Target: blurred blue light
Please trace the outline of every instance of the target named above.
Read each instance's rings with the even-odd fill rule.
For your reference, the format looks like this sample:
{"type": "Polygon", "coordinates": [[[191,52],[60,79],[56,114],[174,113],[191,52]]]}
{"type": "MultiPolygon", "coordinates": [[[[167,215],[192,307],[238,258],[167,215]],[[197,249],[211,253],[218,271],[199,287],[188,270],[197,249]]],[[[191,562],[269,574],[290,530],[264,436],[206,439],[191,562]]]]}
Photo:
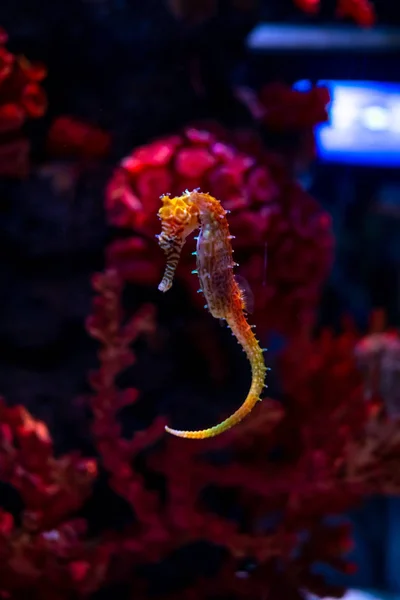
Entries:
{"type": "Polygon", "coordinates": [[[371,82],[372,81],[321,81],[320,84],[326,85],[330,91],[332,101],[329,108],[330,122],[319,126],[316,131],[316,137],[318,153],[321,160],[352,164],[396,167],[400,166],[400,84],[371,82]]]}
{"type": "MultiPolygon", "coordinates": [[[[342,600],[399,600],[400,596],[397,594],[393,594],[385,592],[380,591],[376,591],[349,589],[342,598],[342,600]]],[[[310,593],[306,593],[308,600],[317,600],[317,597],[310,593]]],[[[328,597],[324,600],[333,600],[333,598],[328,597]]]]}
{"type": "Polygon", "coordinates": [[[357,27],[353,25],[342,26],[304,25],[306,24],[296,25],[265,23],[259,23],[249,34],[247,38],[247,45],[249,49],[258,52],[302,52],[331,52],[335,51],[379,53],[383,51],[396,51],[400,46],[400,27],[387,27],[377,26],[370,29],[357,27]]]}
{"type": "Polygon", "coordinates": [[[311,81],[306,79],[302,80],[300,80],[295,83],[292,87],[296,90],[302,92],[306,92],[310,90],[312,86],[311,81]]]}

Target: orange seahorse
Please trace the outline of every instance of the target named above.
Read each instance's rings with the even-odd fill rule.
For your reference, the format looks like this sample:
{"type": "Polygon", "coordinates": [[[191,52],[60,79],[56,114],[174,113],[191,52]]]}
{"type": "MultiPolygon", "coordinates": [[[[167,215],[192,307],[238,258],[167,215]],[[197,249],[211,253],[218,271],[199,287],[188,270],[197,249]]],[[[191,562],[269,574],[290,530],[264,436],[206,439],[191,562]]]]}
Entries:
{"type": "Polygon", "coordinates": [[[228,418],[219,424],[207,429],[196,431],[181,431],[166,427],[167,431],[176,436],[195,439],[202,439],[218,435],[241,421],[253,408],[260,398],[267,369],[264,362],[263,352],[245,316],[246,307],[244,293],[235,278],[233,271],[235,264],[232,257],[231,237],[225,211],[219,201],[208,194],[196,190],[192,192],[186,191],[182,196],[172,198],[167,195],[161,196],[162,204],[158,214],[162,224],[161,234],[157,236],[160,246],[166,255],[167,260],[165,272],[158,289],[164,293],[171,288],[175,271],[179,260],[181,251],[187,237],[196,229],[200,228],[197,244],[197,268],[193,273],[198,274],[201,288],[207,302],[206,307],[215,318],[225,320],[246,353],[252,368],[252,382],[248,395],[241,407],[228,418]]]}

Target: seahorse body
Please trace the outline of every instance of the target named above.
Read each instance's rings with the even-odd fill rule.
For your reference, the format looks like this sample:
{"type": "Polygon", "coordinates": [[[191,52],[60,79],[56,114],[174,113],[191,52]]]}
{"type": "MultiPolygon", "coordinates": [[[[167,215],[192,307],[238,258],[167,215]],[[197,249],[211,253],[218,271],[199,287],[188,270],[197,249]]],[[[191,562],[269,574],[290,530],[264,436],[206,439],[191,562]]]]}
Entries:
{"type": "Polygon", "coordinates": [[[181,250],[188,235],[200,227],[200,231],[197,241],[197,268],[201,289],[205,296],[210,313],[216,318],[225,320],[246,353],[252,369],[252,382],[248,395],[240,408],[220,424],[207,429],[196,431],[181,431],[166,427],[167,431],[176,436],[195,439],[201,439],[215,436],[225,431],[241,421],[252,409],[260,398],[264,384],[266,369],[262,350],[244,314],[245,308],[244,296],[233,274],[234,262],[232,256],[231,237],[225,211],[218,200],[209,195],[194,190],[174,199],[166,195],[161,198],[163,205],[159,211],[159,216],[162,222],[162,231],[158,237],[160,246],[168,257],[164,276],[159,286],[160,290],[165,292],[171,287],[175,270],[179,260],[181,250]]]}

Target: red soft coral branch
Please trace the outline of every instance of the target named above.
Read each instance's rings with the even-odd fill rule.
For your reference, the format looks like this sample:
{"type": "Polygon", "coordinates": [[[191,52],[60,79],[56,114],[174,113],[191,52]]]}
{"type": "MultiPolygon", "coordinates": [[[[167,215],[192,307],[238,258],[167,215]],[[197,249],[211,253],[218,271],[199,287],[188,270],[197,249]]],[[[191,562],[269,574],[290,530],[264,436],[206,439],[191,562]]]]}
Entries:
{"type": "MultiPolygon", "coordinates": [[[[196,580],[195,590],[207,599],[217,592],[234,592],[236,598],[262,598],[267,591],[276,597],[297,600],[302,597],[300,590],[308,590],[318,595],[337,594],[343,591],[329,585],[312,571],[315,562],[323,562],[346,573],[352,573],[355,567],[344,558],[351,545],[348,525],[329,526],[325,521],[326,514],[342,514],[368,493],[397,491],[400,482],[388,476],[395,472],[400,450],[396,430],[367,402],[362,378],[356,366],[355,351],[360,336],[351,328],[337,338],[327,332],[312,342],[306,331],[293,342],[282,360],[285,411],[278,402],[267,400],[255,411],[252,418],[220,438],[198,445],[163,435],[164,419],[156,419],[148,429],[135,433],[131,441],[123,438],[119,421],[119,410],[137,399],[137,390],[120,390],[115,378],[135,361],[131,346],[140,334],[155,334],[154,310],[149,305],[128,319],[122,308],[123,279],[117,271],[108,269],[92,279],[96,292],[93,314],[87,324],[90,334],[100,341],[100,368],[90,377],[95,394],[91,400],[94,417],[93,432],[102,462],[108,473],[112,488],[130,503],[137,519],[120,534],[108,534],[102,552],[111,551],[113,557],[106,577],[126,579],[146,596],[147,585],[136,569],[143,561],[154,563],[167,558],[175,550],[199,539],[224,548],[227,553],[219,571],[211,580],[196,580]],[[205,501],[205,492],[211,488],[218,492],[229,491],[240,516],[233,518],[221,514],[205,501]],[[165,477],[165,491],[148,489],[146,478],[135,470],[133,462],[140,454],[149,470],[165,477]],[[278,444],[281,452],[274,460],[268,458],[278,444]],[[242,570],[240,563],[251,559],[253,567],[242,570]],[[223,467],[217,464],[223,456],[223,467]]],[[[182,597],[190,597],[190,588],[182,597]]]]}
{"type": "Polygon", "coordinates": [[[400,483],[397,466],[400,458],[399,415],[394,408],[399,395],[393,378],[399,371],[400,340],[398,332],[374,332],[362,339],[350,325],[337,339],[327,331],[314,343],[305,338],[301,339],[285,357],[283,368],[285,386],[288,394],[295,399],[298,410],[296,418],[303,436],[297,440],[300,445],[308,446],[319,453],[319,462],[325,454],[324,463],[330,467],[332,484],[339,478],[341,484],[352,487],[360,497],[375,493],[398,493],[400,483]]]}
{"type": "Polygon", "coordinates": [[[94,289],[98,292],[93,304],[93,313],[87,321],[87,328],[91,336],[100,341],[101,347],[99,351],[100,369],[90,375],[90,383],[95,393],[91,399],[94,421],[92,430],[103,464],[110,476],[110,486],[130,503],[144,528],[159,528],[157,513],[157,501],[154,495],[146,490],[140,475],[134,471],[132,463],[137,453],[153,443],[164,433],[164,419],[157,419],[145,435],[138,432],[132,441],[123,440],[118,415],[121,408],[137,400],[138,392],[134,389],[118,390],[115,381],[117,376],[134,362],[134,356],[130,346],[140,334],[154,332],[154,311],[151,305],[143,307],[142,311],[129,320],[125,322],[121,304],[123,282],[116,271],[109,269],[105,273],[95,275],[92,280],[94,289]]]}
{"type": "Polygon", "coordinates": [[[104,465],[110,475],[110,483],[114,490],[131,504],[138,522],[136,526],[128,529],[123,536],[114,538],[115,550],[121,561],[130,560],[132,567],[145,557],[152,562],[168,555],[172,550],[201,539],[229,548],[237,559],[249,554],[265,557],[278,556],[282,551],[283,536],[279,533],[281,543],[277,543],[276,535],[255,538],[238,533],[235,523],[218,516],[206,508],[200,500],[203,490],[212,480],[207,473],[208,467],[201,464],[204,447],[200,449],[193,445],[183,449],[181,441],[170,438],[166,439],[161,452],[153,452],[148,466],[165,476],[167,487],[167,502],[162,502],[158,494],[147,490],[145,480],[133,469],[133,461],[137,454],[151,446],[163,433],[164,419],[157,420],[146,431],[136,433],[131,441],[123,440],[117,412],[126,404],[136,400],[137,394],[134,390],[119,390],[115,382],[116,376],[135,360],[129,346],[140,333],[152,333],[154,329],[153,312],[149,306],[126,322],[121,308],[122,281],[113,269],[94,277],[93,283],[98,295],[94,301],[94,312],[87,324],[89,332],[101,342],[99,354],[101,368],[90,377],[95,393],[91,401],[94,417],[93,433],[104,465]]]}
{"type": "Polygon", "coordinates": [[[151,446],[164,435],[165,419],[157,418],[152,425],[144,431],[136,432],[131,440],[123,439],[118,418],[120,409],[137,400],[138,392],[133,389],[120,390],[116,384],[116,377],[134,362],[134,356],[130,347],[140,334],[151,334],[155,331],[154,309],[149,305],[143,307],[132,319],[125,320],[121,305],[123,281],[115,270],[109,269],[93,278],[93,285],[98,294],[94,299],[92,316],[87,321],[88,332],[102,343],[99,351],[100,369],[90,375],[90,381],[95,393],[91,399],[94,418],[93,433],[104,466],[109,474],[111,487],[130,503],[139,524],[124,542],[125,548],[143,552],[152,560],[172,549],[202,537],[221,542],[232,526],[224,527],[220,520],[199,511],[197,500],[201,489],[196,483],[194,446],[182,453],[182,446],[176,445],[176,440],[169,439],[155,468],[166,475],[169,493],[168,503],[164,506],[157,494],[149,491],[143,478],[133,467],[133,461],[137,455],[151,446]],[[167,465],[172,468],[166,473],[167,465]]]}
{"type": "Polygon", "coordinates": [[[45,423],[36,420],[21,406],[8,408],[2,400],[0,408],[0,480],[10,484],[20,493],[24,506],[19,526],[8,512],[1,511],[0,516],[0,590],[9,598],[20,598],[29,591],[30,596],[36,599],[61,600],[70,598],[71,594],[86,595],[96,590],[104,578],[108,562],[107,546],[93,545],[85,542],[86,522],[81,519],[71,519],[71,514],[79,510],[91,492],[98,468],[92,459],[84,459],[76,453],[54,459],[52,441],[45,423]]]}
{"type": "MultiPolygon", "coordinates": [[[[278,581],[280,569],[286,575],[277,597],[298,598],[299,588],[305,588],[320,596],[333,593],[322,579],[312,574],[312,564],[321,561],[347,573],[354,572],[354,566],[342,558],[351,546],[348,526],[329,527],[323,522],[326,514],[342,514],[370,493],[399,493],[398,467],[400,455],[399,421],[376,412],[376,405],[367,401],[362,377],[357,368],[355,354],[359,336],[351,327],[338,337],[326,332],[314,342],[303,336],[285,353],[282,370],[287,408],[285,414],[270,402],[252,416],[249,422],[238,427],[229,434],[230,462],[222,468],[196,462],[195,481],[200,488],[211,480],[219,487],[240,491],[239,504],[246,517],[246,535],[225,537],[224,546],[235,556],[251,556],[256,559],[257,568],[247,576],[250,580],[259,577],[263,578],[264,590],[278,581]],[[282,457],[269,462],[267,457],[278,441],[282,457]],[[273,533],[265,534],[271,526],[270,513],[277,515],[272,523],[273,533]],[[280,567],[274,566],[274,560],[279,557],[280,567]],[[306,542],[299,532],[307,532],[306,542]],[[295,549],[298,559],[292,559],[295,549]],[[268,416],[275,413],[271,421],[268,416]]],[[[174,462],[163,456],[165,469],[174,462]]]]}
{"type": "MultiPolygon", "coordinates": [[[[171,511],[178,504],[181,512],[173,517],[177,528],[186,530],[188,535],[192,534],[195,524],[199,526],[198,537],[223,546],[235,561],[251,558],[255,563],[255,571],[245,574],[245,581],[241,580],[238,562],[236,566],[237,573],[231,572],[231,579],[223,584],[225,593],[240,584],[243,594],[252,593],[255,598],[262,597],[260,589],[266,590],[278,584],[280,568],[291,581],[277,597],[294,598],[302,586],[317,593],[321,591],[330,592],[329,586],[311,574],[312,565],[318,558],[345,571],[351,568],[341,555],[348,549],[349,532],[347,527],[334,528],[324,526],[323,520],[327,512],[340,512],[348,508],[358,497],[341,489],[342,504],[331,494],[337,482],[333,478],[327,481],[319,481],[320,471],[310,472],[312,455],[307,452],[308,461],[294,460],[285,465],[270,463],[266,457],[276,441],[276,428],[284,413],[277,403],[270,401],[257,411],[249,423],[238,427],[227,435],[224,442],[217,440],[200,449],[193,445],[184,450],[180,440],[168,442],[161,455],[153,455],[152,467],[163,472],[171,492],[171,511]],[[246,524],[244,531],[240,532],[232,525],[227,529],[226,517],[194,519],[193,503],[212,482],[220,490],[226,488],[235,494],[246,524]],[[221,450],[230,448],[230,459],[222,468],[209,463],[205,456],[212,448],[221,450]],[[277,520],[268,526],[269,515],[277,511],[281,514],[277,520]],[[301,542],[301,533],[308,529],[308,542],[301,542]],[[294,560],[294,550],[300,558],[294,560]]],[[[216,587],[221,582],[217,576],[216,587]]]]}
{"type": "MultiPolygon", "coordinates": [[[[336,595],[343,591],[331,586],[313,572],[314,562],[325,562],[335,569],[351,574],[356,567],[344,557],[352,546],[348,524],[332,526],[325,522],[326,515],[341,514],[355,506],[364,496],[375,493],[398,493],[400,481],[397,475],[400,449],[398,420],[384,417],[368,399],[362,375],[357,368],[356,348],[367,345],[352,327],[347,327],[343,334],[336,337],[327,331],[314,341],[306,334],[298,337],[284,354],[281,365],[286,410],[272,400],[265,401],[249,420],[228,433],[223,439],[212,440],[200,446],[169,438],[161,449],[152,453],[149,467],[164,474],[167,483],[168,501],[163,518],[181,546],[194,539],[202,539],[224,547],[230,555],[219,573],[211,582],[200,581],[197,588],[206,598],[218,589],[226,593],[234,589],[236,597],[260,598],[268,590],[278,598],[301,598],[300,589],[306,589],[318,595],[336,595]],[[240,531],[236,523],[207,509],[200,499],[210,485],[220,490],[226,489],[235,497],[242,516],[240,531]],[[210,459],[210,455],[221,452],[226,453],[222,469],[210,459]],[[252,558],[253,568],[241,573],[238,561],[252,558]],[[271,461],[268,457],[278,444],[281,456],[271,461]]],[[[392,332],[389,349],[394,349],[392,332]]]]}
{"type": "Polygon", "coordinates": [[[33,533],[25,527],[15,526],[12,515],[2,512],[0,516],[0,548],[2,559],[0,570],[0,590],[9,598],[22,598],[27,594],[36,600],[61,600],[88,595],[96,591],[104,579],[108,562],[108,552],[106,547],[88,544],[82,540],[85,530],[85,523],[79,520],[67,521],[53,530],[33,533]]]}
{"type": "MultiPolygon", "coordinates": [[[[350,18],[360,25],[365,27],[369,27],[373,25],[376,19],[374,7],[370,0],[337,0],[337,4],[336,13],[339,18],[350,18]]],[[[321,4],[320,0],[294,0],[295,5],[306,13],[313,14],[318,13],[321,4]]]]}
{"type": "Polygon", "coordinates": [[[36,119],[44,115],[47,109],[47,98],[41,83],[46,76],[46,69],[42,64],[29,62],[24,56],[16,56],[9,52],[5,45],[8,39],[7,35],[4,30],[0,28],[0,175],[14,177],[25,177],[29,170],[29,142],[21,133],[21,128],[27,119],[36,119]]]}
{"type": "Polygon", "coordinates": [[[36,420],[21,406],[9,408],[3,402],[0,406],[1,437],[0,442],[0,477],[18,490],[25,504],[25,515],[31,526],[36,529],[51,527],[81,506],[90,493],[92,484],[97,474],[97,468],[94,460],[84,459],[77,454],[71,454],[55,460],[51,438],[45,423],[36,420]]]}

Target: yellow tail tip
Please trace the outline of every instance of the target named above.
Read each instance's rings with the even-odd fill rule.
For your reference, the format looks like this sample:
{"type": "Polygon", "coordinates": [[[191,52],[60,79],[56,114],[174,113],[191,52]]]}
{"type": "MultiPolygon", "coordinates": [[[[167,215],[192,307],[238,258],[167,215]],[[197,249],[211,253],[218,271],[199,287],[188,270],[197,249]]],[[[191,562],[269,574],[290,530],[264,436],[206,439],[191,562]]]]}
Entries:
{"type": "Polygon", "coordinates": [[[186,431],[173,429],[165,425],[165,431],[168,433],[177,437],[189,439],[204,439],[208,437],[211,437],[216,434],[210,432],[213,430],[186,431]]]}
{"type": "Polygon", "coordinates": [[[185,438],[189,432],[174,429],[167,426],[165,426],[165,431],[168,433],[177,437],[185,438]]]}

